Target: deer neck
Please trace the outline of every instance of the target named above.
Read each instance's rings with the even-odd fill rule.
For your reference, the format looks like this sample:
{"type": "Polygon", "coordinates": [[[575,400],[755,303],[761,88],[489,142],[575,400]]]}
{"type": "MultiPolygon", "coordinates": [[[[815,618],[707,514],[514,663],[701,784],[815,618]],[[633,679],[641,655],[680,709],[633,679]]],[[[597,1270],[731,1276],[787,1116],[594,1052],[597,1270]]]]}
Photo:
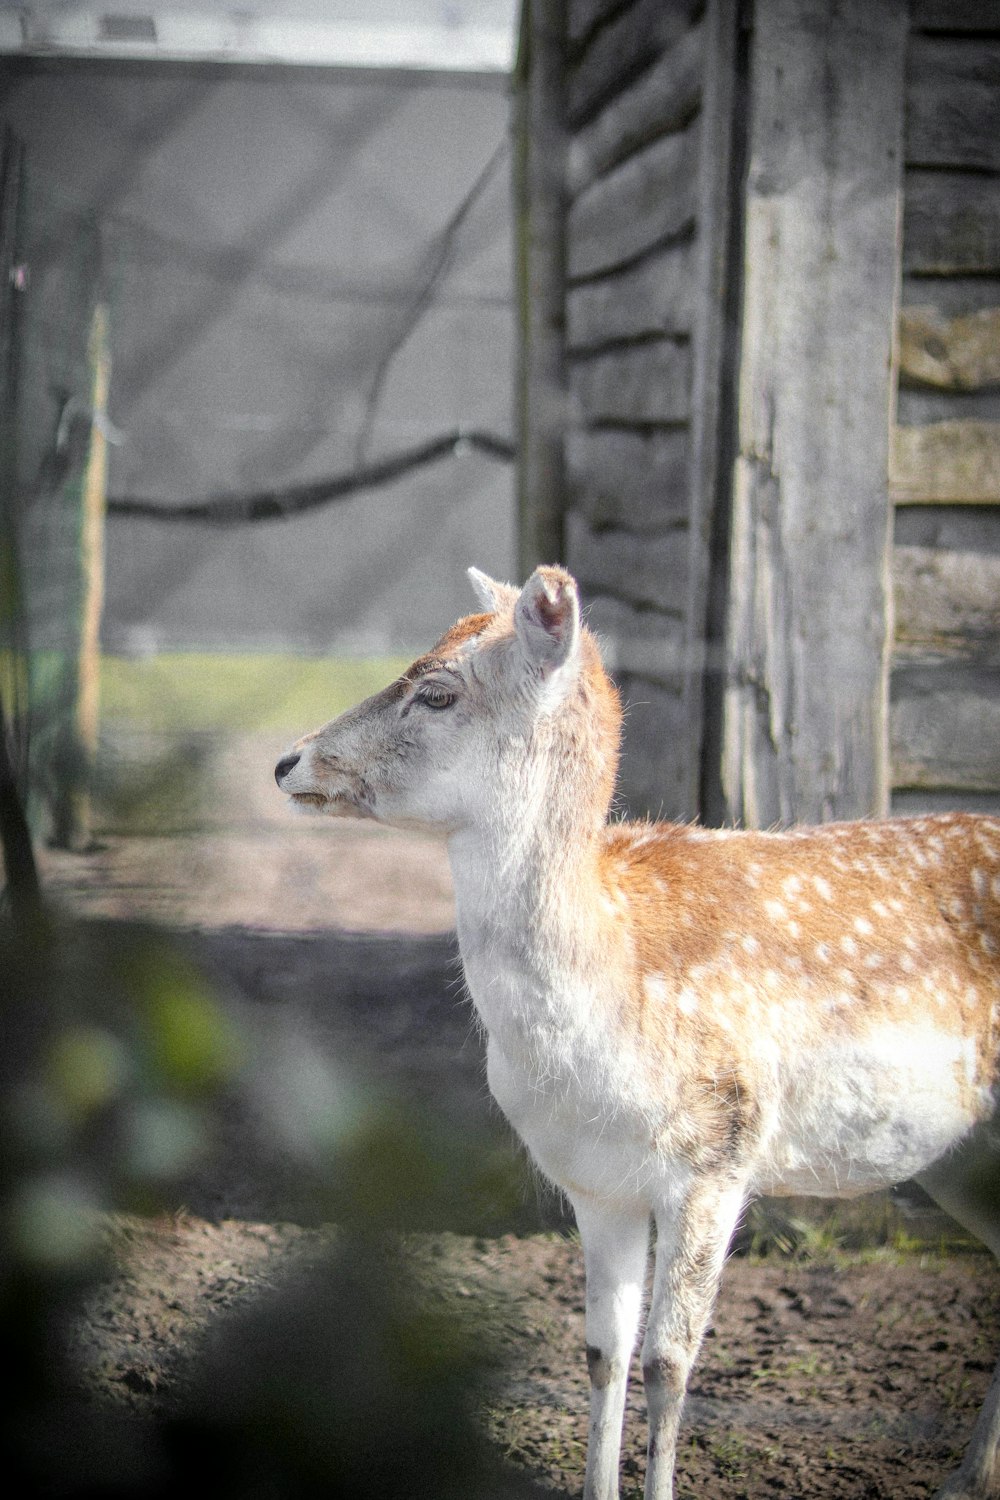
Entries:
{"type": "Polygon", "coordinates": [[[561,765],[540,766],[519,766],[489,805],[492,811],[453,833],[449,839],[460,947],[471,990],[488,1028],[492,1030],[490,1010],[520,995],[536,1016],[538,1004],[550,1004],[594,958],[591,951],[600,940],[594,916],[595,898],[600,886],[599,863],[600,836],[605,814],[561,765]]]}

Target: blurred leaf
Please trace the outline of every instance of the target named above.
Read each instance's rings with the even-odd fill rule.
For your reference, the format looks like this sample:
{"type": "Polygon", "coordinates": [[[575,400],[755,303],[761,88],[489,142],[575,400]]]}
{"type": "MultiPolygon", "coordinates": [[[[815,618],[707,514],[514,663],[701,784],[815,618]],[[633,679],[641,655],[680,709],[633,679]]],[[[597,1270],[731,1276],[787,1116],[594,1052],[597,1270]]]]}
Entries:
{"type": "Polygon", "coordinates": [[[121,1092],[133,1071],[130,1055],[120,1039],[104,1028],[92,1025],[80,1024],[69,1026],[55,1037],[49,1060],[49,1079],[61,1102],[72,1118],[82,1120],[111,1103],[121,1092]]]}
{"type": "Polygon", "coordinates": [[[124,1120],[125,1158],[131,1177],[142,1183],[153,1186],[169,1182],[189,1170],[206,1149],[205,1122],[197,1112],[187,1105],[174,1100],[144,1099],[135,1104],[124,1120]]]}
{"type": "Polygon", "coordinates": [[[149,1024],[150,1057],[155,1070],[169,1084],[187,1091],[203,1090],[233,1078],[245,1056],[235,1031],[197,970],[176,953],[164,947],[144,953],[135,975],[139,1000],[149,1024]]]}
{"type": "Polygon", "coordinates": [[[509,1221],[519,1208],[524,1187],[520,1160],[503,1144],[484,1138],[470,1139],[467,1133],[457,1137],[433,1115],[406,1111],[396,1101],[388,1100],[344,1143],[336,1159],[331,1204],[334,1218],[371,1227],[429,1229],[445,1223],[460,1232],[478,1232],[509,1221]]]}
{"type": "Polygon", "coordinates": [[[9,1211],[14,1250],[29,1264],[40,1271],[65,1269],[95,1258],[102,1241],[102,1227],[97,1213],[99,1206],[92,1190],[80,1177],[69,1171],[28,1178],[19,1184],[12,1198],[9,1211]]]}

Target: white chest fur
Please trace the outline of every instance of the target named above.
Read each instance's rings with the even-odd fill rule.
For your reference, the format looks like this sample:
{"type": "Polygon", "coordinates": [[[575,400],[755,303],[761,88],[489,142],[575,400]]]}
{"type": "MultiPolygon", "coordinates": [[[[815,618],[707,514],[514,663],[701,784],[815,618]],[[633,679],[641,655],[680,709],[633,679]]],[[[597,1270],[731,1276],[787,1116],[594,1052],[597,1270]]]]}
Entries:
{"type": "Polygon", "coordinates": [[[612,1201],[640,1197],[660,1166],[649,1117],[651,1101],[640,1080],[632,1041],[617,1034],[610,1020],[616,1009],[605,987],[595,987],[580,973],[564,974],[522,934],[514,940],[469,917],[468,904],[459,900],[459,933],[468,988],[488,1036],[488,1077],[490,1092],[544,1174],[570,1194],[582,1192],[612,1201]]]}

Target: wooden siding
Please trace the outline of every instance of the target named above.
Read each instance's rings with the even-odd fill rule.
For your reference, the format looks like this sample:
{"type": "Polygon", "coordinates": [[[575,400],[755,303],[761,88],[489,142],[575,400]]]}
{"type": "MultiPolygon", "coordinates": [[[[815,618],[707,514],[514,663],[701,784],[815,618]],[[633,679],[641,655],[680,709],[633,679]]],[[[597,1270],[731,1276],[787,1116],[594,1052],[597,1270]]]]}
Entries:
{"type": "Polygon", "coordinates": [[[956,805],[1000,808],[1000,129],[1000,4],[995,0],[913,0],[907,64],[902,293],[898,333],[898,395],[891,453],[892,492],[896,505],[893,569],[895,632],[891,681],[890,742],[894,808],[902,812],[956,805]]]}
{"type": "Polygon", "coordinates": [[[661,243],[675,239],[692,228],[694,217],[698,141],[697,120],[685,129],[656,140],[588,185],[571,203],[568,214],[568,274],[572,282],[627,266],[661,243]]]}
{"type": "Polygon", "coordinates": [[[884,810],[888,799],[886,768],[890,506],[887,487],[891,354],[894,328],[906,14],[904,0],[872,7],[869,0],[758,0],[754,13],[749,161],[745,197],[742,334],[732,515],[721,769],[724,817],[753,826],[865,815],[884,810]]]}
{"type": "Polygon", "coordinates": [[[657,252],[607,276],[579,281],[567,290],[567,343],[576,352],[624,341],[660,336],[683,336],[691,332],[694,310],[694,243],[689,237],[659,248],[657,252]]]}
{"type": "MultiPolygon", "coordinates": [[[[714,408],[694,398],[705,360],[707,278],[719,269],[707,176],[726,170],[716,115],[705,115],[706,89],[718,91],[719,81],[706,62],[707,35],[725,12],[727,33],[734,31],[734,7],[725,0],[704,10],[699,0],[569,0],[566,352],[568,398],[566,560],[581,581],[589,614],[622,689],[629,713],[621,787],[632,811],[687,817],[697,810],[700,719],[688,700],[692,675],[701,671],[689,644],[703,632],[703,599],[692,587],[695,493],[702,430],[714,408]]],[[[732,124],[724,112],[725,141],[732,124]]]]}
{"type": "Polygon", "coordinates": [[[570,433],[567,444],[568,486],[577,511],[595,532],[611,532],[620,528],[636,534],[653,534],[686,523],[688,507],[687,489],[690,471],[690,436],[686,424],[673,428],[632,429],[623,427],[605,429],[581,427],[570,433]]]}
{"type": "Polygon", "coordinates": [[[560,420],[565,424],[563,546],[629,704],[623,788],[631,810],[762,824],[893,810],[1000,804],[1000,132],[1000,0],[566,0],[563,72],[565,277],[560,420]]]}
{"type": "Polygon", "coordinates": [[[675,45],[703,8],[704,0],[635,0],[624,5],[594,3],[590,0],[569,0],[570,69],[567,84],[568,118],[575,130],[584,126],[609,102],[613,104],[617,96],[675,45]]]}

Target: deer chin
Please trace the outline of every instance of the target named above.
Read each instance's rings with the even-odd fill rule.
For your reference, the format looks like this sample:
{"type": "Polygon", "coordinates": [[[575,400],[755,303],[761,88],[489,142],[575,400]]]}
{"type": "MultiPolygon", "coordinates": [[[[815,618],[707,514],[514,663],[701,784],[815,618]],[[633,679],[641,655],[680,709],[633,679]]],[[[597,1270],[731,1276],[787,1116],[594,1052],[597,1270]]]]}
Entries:
{"type": "Polygon", "coordinates": [[[320,815],[337,818],[368,820],[374,817],[372,810],[350,792],[342,791],[327,793],[316,791],[293,791],[287,794],[293,807],[307,815],[320,815]]]}
{"type": "Polygon", "coordinates": [[[289,804],[298,811],[305,813],[320,813],[326,810],[329,798],[319,793],[309,792],[291,792],[286,794],[289,804]]]}

